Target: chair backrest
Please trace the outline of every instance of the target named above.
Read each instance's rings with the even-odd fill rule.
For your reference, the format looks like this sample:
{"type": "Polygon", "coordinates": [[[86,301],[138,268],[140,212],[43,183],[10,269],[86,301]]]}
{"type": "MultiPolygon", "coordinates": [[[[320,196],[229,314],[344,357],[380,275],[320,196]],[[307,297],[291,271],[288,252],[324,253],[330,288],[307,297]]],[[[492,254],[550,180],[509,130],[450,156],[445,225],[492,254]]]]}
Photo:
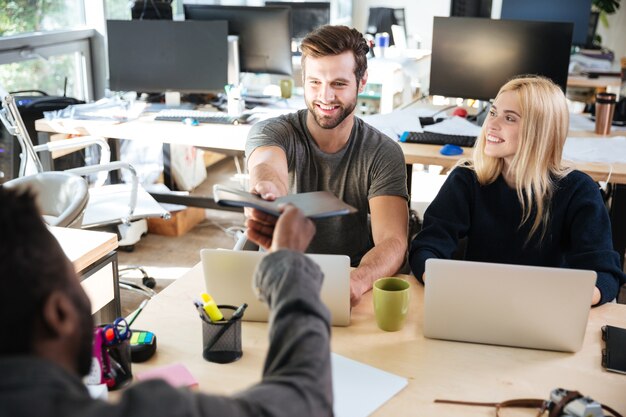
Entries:
{"type": "Polygon", "coordinates": [[[2,186],[10,188],[29,189],[36,195],[41,212],[45,222],[52,226],[81,228],[84,211],[89,199],[89,195],[87,183],[83,178],[77,175],[65,172],[44,172],[36,174],[17,178],[7,182],[2,186]]]}

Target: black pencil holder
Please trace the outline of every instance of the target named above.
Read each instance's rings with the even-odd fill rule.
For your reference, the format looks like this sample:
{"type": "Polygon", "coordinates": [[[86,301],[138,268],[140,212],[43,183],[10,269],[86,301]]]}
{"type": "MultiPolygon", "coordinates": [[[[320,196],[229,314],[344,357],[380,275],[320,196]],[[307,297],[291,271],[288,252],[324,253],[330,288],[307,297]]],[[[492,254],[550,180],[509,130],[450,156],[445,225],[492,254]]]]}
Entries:
{"type": "Polygon", "coordinates": [[[216,363],[231,363],[241,358],[243,354],[241,344],[241,318],[230,320],[237,307],[229,305],[217,305],[224,317],[222,321],[212,322],[202,321],[203,343],[203,358],[208,361],[216,363]]]}

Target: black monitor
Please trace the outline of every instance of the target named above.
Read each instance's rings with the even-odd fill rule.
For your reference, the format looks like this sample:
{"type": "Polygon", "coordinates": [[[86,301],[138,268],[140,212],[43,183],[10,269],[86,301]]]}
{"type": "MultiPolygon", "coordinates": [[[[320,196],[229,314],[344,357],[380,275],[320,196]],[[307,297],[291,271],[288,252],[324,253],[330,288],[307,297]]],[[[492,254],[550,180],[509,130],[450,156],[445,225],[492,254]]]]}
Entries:
{"type": "Polygon", "coordinates": [[[227,22],[187,22],[164,20],[139,20],[125,21],[107,20],[107,27],[109,70],[109,88],[114,91],[135,91],[161,93],[167,91],[198,93],[222,91],[227,82],[227,22]]]}
{"type": "Polygon", "coordinates": [[[329,24],[330,22],[330,2],[296,2],[266,1],[264,5],[269,6],[289,7],[291,10],[291,35],[292,39],[301,39],[318,27],[329,24]]]}
{"type": "Polygon", "coordinates": [[[492,0],[451,0],[450,16],[463,17],[478,17],[491,18],[492,0]]]}
{"type": "Polygon", "coordinates": [[[592,39],[589,39],[591,8],[592,0],[502,0],[501,13],[501,19],[520,20],[546,21],[561,22],[570,22],[574,24],[572,44],[580,46],[586,46],[591,44],[592,39]]]}
{"type": "Polygon", "coordinates": [[[229,34],[238,36],[240,70],[244,72],[292,75],[290,9],[286,7],[261,7],[184,4],[185,20],[224,20],[228,21],[229,34]]]}
{"type": "Polygon", "coordinates": [[[370,7],[367,26],[366,33],[372,35],[385,32],[389,34],[390,38],[389,45],[395,45],[395,40],[393,35],[392,26],[397,25],[402,26],[406,31],[405,14],[404,8],[374,7],[370,7]]]}
{"type": "Polygon", "coordinates": [[[558,22],[510,21],[463,17],[434,17],[430,80],[430,94],[471,99],[487,100],[495,98],[499,88],[514,76],[524,74],[538,74],[551,79],[565,91],[567,81],[573,24],[558,22]]]}

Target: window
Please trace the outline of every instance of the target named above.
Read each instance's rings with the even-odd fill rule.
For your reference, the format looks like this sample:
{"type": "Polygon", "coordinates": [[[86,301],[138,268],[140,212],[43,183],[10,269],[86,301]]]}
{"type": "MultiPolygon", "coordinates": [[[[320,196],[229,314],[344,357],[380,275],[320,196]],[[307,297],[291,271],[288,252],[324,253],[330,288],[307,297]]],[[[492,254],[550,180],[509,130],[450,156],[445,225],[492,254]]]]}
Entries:
{"type": "Polygon", "coordinates": [[[51,95],[66,95],[86,100],[93,98],[89,38],[95,34],[92,29],[84,29],[85,21],[85,11],[83,7],[83,0],[41,0],[37,2],[37,7],[33,7],[33,2],[28,0],[0,0],[0,6],[3,11],[0,21],[0,85],[7,91],[39,90],[51,95]]]}

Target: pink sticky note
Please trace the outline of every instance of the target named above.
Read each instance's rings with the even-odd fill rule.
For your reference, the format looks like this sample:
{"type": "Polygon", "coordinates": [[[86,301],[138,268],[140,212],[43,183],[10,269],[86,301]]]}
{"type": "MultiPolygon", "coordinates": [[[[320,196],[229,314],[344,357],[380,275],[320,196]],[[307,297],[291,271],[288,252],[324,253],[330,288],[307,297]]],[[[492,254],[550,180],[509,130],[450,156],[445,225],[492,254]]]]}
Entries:
{"type": "Polygon", "coordinates": [[[180,363],[176,363],[170,365],[162,366],[138,373],[135,376],[137,381],[142,381],[152,379],[163,379],[171,385],[175,387],[188,387],[192,388],[198,386],[198,382],[186,367],[180,363]]]}

